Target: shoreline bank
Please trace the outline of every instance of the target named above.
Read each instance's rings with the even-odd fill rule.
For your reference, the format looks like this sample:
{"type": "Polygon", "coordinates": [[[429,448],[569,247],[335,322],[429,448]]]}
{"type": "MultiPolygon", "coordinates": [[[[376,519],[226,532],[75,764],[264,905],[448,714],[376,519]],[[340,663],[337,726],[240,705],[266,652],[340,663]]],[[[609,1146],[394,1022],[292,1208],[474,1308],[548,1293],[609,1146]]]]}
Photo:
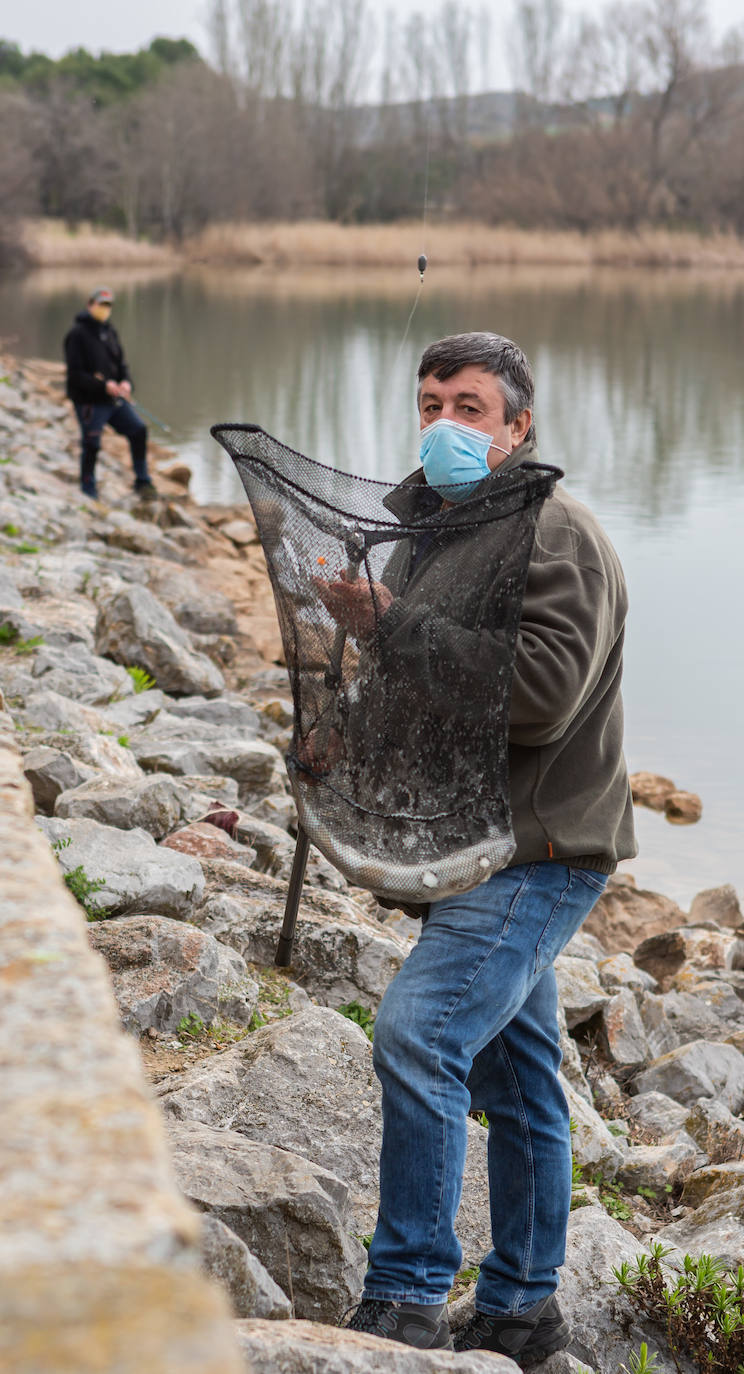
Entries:
{"type": "Polygon", "coordinates": [[[30,269],[55,267],[116,268],[153,268],[176,271],[207,265],[299,270],[342,268],[371,272],[383,269],[409,269],[424,248],[431,262],[445,268],[474,269],[495,266],[601,267],[719,271],[744,269],[744,239],[725,233],[707,235],[647,227],[636,232],[614,229],[584,234],[568,230],[540,230],[462,222],[437,224],[407,223],[348,225],[317,221],[290,223],[215,223],[179,244],[155,244],[86,224],[73,231],[56,221],[26,221],[21,234],[30,269]]]}

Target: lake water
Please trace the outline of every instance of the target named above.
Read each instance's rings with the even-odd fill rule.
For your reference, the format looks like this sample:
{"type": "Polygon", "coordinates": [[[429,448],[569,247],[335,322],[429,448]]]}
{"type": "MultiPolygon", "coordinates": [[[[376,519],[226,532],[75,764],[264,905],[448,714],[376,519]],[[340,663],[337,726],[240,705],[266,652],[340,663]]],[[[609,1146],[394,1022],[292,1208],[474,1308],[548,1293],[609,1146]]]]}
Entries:
{"type": "MultiPolygon", "coordinates": [[[[197,499],[239,501],[243,493],[226,456],[209,438],[208,427],[219,420],[253,421],[314,458],[358,473],[395,480],[416,464],[415,369],[424,344],[447,333],[486,328],[516,337],[534,361],[537,387],[537,423],[542,458],[565,469],[567,486],[598,513],[624,561],[631,601],[626,668],[627,752],[631,769],[661,772],[703,797],[704,817],[696,827],[673,827],[653,813],[636,811],[642,855],[629,866],[640,884],[662,890],[685,905],[699,889],[732,881],[744,898],[744,640],[741,602],[744,583],[744,276],[538,269],[447,273],[431,265],[405,343],[401,344],[418,285],[417,273],[263,274],[255,271],[201,270],[178,276],[104,274],[119,292],[115,312],[143,403],[173,427],[172,441],[192,465],[197,499]]],[[[0,335],[9,350],[59,359],[61,338],[90,286],[91,275],[45,272],[0,287],[0,335]]]]}

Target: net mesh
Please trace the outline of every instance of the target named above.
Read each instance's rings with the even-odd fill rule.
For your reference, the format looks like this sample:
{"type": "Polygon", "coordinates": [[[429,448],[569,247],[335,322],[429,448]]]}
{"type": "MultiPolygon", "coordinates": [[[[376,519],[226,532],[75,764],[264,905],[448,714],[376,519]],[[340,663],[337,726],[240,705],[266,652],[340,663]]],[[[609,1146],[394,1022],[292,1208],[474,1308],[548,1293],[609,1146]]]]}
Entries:
{"type": "Polygon", "coordinates": [[[443,507],[442,497],[415,476],[397,487],[334,470],[288,448],[255,425],[223,424],[210,431],[233,459],[252,507],[272,582],[294,703],[294,731],[287,766],[301,824],[314,844],[351,882],[397,902],[425,902],[471,888],[507,864],[514,851],[508,799],[508,719],[518,623],[537,516],[560,471],[530,462],[485,480],[475,495],[443,507]],[[368,623],[355,634],[336,621],[325,604],[326,587],[343,581],[367,583],[368,623]]]}

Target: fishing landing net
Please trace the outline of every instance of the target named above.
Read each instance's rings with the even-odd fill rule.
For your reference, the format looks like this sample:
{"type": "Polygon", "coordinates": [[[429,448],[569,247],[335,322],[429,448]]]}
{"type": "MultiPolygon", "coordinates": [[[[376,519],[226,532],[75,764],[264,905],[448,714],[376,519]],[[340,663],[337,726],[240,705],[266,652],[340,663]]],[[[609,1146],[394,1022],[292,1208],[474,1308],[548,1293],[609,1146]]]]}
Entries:
{"type": "Polygon", "coordinates": [[[301,825],[309,838],[349,881],[394,902],[423,903],[476,886],[508,863],[515,849],[510,822],[507,751],[509,706],[520,610],[537,517],[560,472],[556,469],[527,463],[481,482],[476,495],[443,510],[441,497],[415,475],[397,487],[337,471],[295,452],[254,425],[220,424],[210,430],[235,463],[253,511],[273,587],[294,704],[294,728],[287,766],[301,825]],[[366,581],[373,612],[367,634],[356,637],[336,623],[321,598],[322,586],[342,579],[366,581]]]}

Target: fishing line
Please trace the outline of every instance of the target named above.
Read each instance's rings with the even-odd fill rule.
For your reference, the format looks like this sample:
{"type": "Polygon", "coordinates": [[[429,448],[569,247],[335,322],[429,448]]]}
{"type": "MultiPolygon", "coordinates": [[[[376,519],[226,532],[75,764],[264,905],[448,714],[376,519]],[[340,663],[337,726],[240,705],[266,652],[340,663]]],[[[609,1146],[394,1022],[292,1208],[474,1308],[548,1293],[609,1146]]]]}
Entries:
{"type": "Polygon", "coordinates": [[[392,374],[396,373],[397,369],[423,289],[424,275],[427,265],[428,259],[426,251],[426,235],[428,211],[431,129],[431,99],[428,104],[426,126],[426,137],[422,226],[424,247],[417,260],[417,268],[420,278],[419,285],[396,354],[392,369],[392,374]]]}

